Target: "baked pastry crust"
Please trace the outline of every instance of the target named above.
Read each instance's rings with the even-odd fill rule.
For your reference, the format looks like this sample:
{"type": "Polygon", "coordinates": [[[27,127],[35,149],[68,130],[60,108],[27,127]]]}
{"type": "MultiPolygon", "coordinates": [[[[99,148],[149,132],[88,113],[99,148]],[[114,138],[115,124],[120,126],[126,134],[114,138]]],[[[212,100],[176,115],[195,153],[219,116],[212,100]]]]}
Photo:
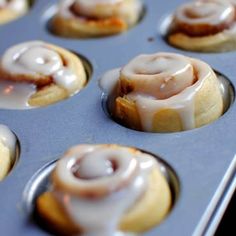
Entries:
{"type": "MultiPolygon", "coordinates": [[[[79,57],[73,53],[69,51],[58,46],[43,42],[39,41],[34,41],[22,44],[23,46],[28,44],[31,45],[38,44],[39,47],[43,47],[50,50],[58,55],[61,59],[65,68],[75,75],[77,79],[74,82],[73,87],[73,91],[69,91],[64,87],[54,82],[52,75],[45,74],[37,72],[33,73],[17,73],[5,68],[2,63],[0,66],[0,74],[1,80],[12,81],[19,83],[25,83],[32,84],[36,86],[36,91],[31,96],[28,101],[28,104],[33,107],[44,106],[54,103],[67,98],[78,91],[83,88],[87,81],[86,74],[84,67],[79,57]]],[[[68,79],[64,76],[64,82],[68,79]]],[[[39,57],[41,55],[34,55],[39,57]]],[[[9,52],[7,50],[6,54],[9,52]]]]}
{"type": "MultiPolygon", "coordinates": [[[[52,32],[56,34],[56,35],[73,38],[79,38],[98,37],[112,35],[121,33],[125,31],[129,28],[136,24],[140,17],[141,11],[141,3],[137,0],[122,0],[122,3],[127,10],[124,15],[114,14],[114,16],[104,17],[98,17],[100,18],[85,16],[81,15],[71,11],[71,9],[71,5],[66,5],[66,7],[62,6],[58,13],[54,16],[51,22],[51,26],[52,32]],[[70,16],[66,16],[59,12],[64,10],[65,7],[67,9],[64,11],[70,11],[70,16]]],[[[72,5],[74,1],[70,1],[72,5]]]]}
{"type": "MultiPolygon", "coordinates": [[[[166,53],[158,53],[151,55],[141,55],[137,57],[121,69],[119,73],[114,75],[117,79],[115,94],[109,94],[108,99],[111,105],[109,109],[113,117],[126,126],[133,129],[152,132],[174,132],[197,128],[212,122],[221,116],[223,112],[223,98],[220,88],[220,83],[212,69],[208,65],[201,61],[176,54],[166,53]],[[178,84],[185,79],[193,77],[192,83],[186,85],[178,91],[171,90],[178,88],[178,84]],[[185,65],[177,70],[171,70],[177,64],[185,60],[187,60],[185,65]],[[186,74],[181,75],[182,72],[189,64],[194,71],[186,71],[186,74]],[[163,60],[165,60],[165,65],[171,66],[163,69],[163,60]],[[152,63],[158,63],[160,60],[160,64],[152,68],[152,63]],[[125,76],[123,71],[128,71],[125,76]],[[164,94],[163,90],[168,87],[164,94]],[[180,80],[178,81],[178,75],[180,75],[180,80]],[[155,68],[156,73],[151,69],[155,68]],[[170,95],[165,97],[165,93],[170,95]],[[193,120],[190,125],[189,120],[193,120]],[[169,86],[168,83],[174,83],[169,86]],[[173,71],[169,73],[168,70],[173,71]],[[157,95],[154,95],[155,91],[157,95]]],[[[113,78],[107,78],[105,74],[103,80],[108,80],[113,78]]]]}
{"type": "Polygon", "coordinates": [[[196,37],[192,37],[182,33],[178,33],[170,34],[168,37],[168,42],[175,47],[190,51],[207,52],[222,52],[235,50],[236,46],[236,37],[232,36],[229,31],[229,33],[228,34],[226,30],[225,32],[207,36],[196,37]]]}
{"type": "MultiPolygon", "coordinates": [[[[153,227],[161,222],[165,217],[169,211],[172,203],[170,189],[167,182],[161,172],[160,169],[155,167],[149,174],[148,179],[148,184],[147,188],[142,196],[135,203],[125,214],[122,218],[120,222],[119,229],[125,232],[130,232],[141,233],[153,227]]],[[[36,202],[36,211],[45,224],[56,233],[64,235],[74,235],[82,232],[82,227],[75,225],[68,215],[66,213],[63,207],[62,208],[57,199],[52,192],[46,192],[39,196],[36,202]]],[[[130,148],[131,153],[136,150],[130,148]]],[[[114,146],[115,149],[118,146],[114,146]]]]}
{"type": "Polygon", "coordinates": [[[25,1],[25,2],[22,7],[22,8],[19,9],[19,11],[12,9],[8,7],[4,7],[2,9],[0,5],[0,25],[5,24],[18,18],[25,14],[28,11],[29,5],[27,0],[23,0],[21,1],[25,1]]]}
{"type": "MultiPolygon", "coordinates": [[[[195,118],[195,128],[197,128],[210,123],[219,118],[222,114],[223,110],[223,106],[222,97],[219,88],[218,82],[213,74],[210,74],[206,79],[201,88],[195,95],[195,110],[194,114],[195,118]]],[[[184,130],[181,118],[178,113],[173,109],[163,108],[155,113],[153,120],[152,132],[176,132],[184,130]]],[[[116,105],[115,116],[122,121],[121,122],[125,124],[129,127],[139,130],[143,130],[140,119],[140,115],[137,110],[135,102],[128,99],[124,96],[116,99],[116,105]]]]}
{"type": "Polygon", "coordinates": [[[16,138],[14,134],[12,132],[7,126],[0,124],[0,181],[2,181],[7,175],[11,169],[13,165],[16,158],[16,138]]]}
{"type": "Polygon", "coordinates": [[[235,50],[236,46],[236,23],[235,19],[236,13],[235,3],[228,1],[215,0],[209,1],[197,0],[195,2],[183,5],[178,9],[176,11],[170,22],[170,28],[167,33],[167,41],[172,45],[183,50],[203,52],[222,52],[235,50]],[[203,4],[203,9],[208,7],[207,4],[211,3],[222,4],[222,6],[218,5],[219,9],[215,8],[215,13],[213,10],[209,13],[209,17],[205,15],[200,15],[199,10],[195,10],[198,3],[203,4]],[[195,19],[190,17],[190,13],[186,13],[187,9],[189,11],[193,11],[191,14],[199,14],[195,19]],[[227,10],[228,12],[232,9],[232,13],[228,15],[228,19],[222,15],[224,14],[227,15],[227,10]],[[179,19],[180,14],[182,17],[181,22],[179,19]],[[223,12],[224,7],[225,7],[225,11],[223,12]],[[186,15],[183,17],[184,13],[186,15]],[[224,19],[225,21],[221,20],[224,19]],[[204,5],[206,3],[205,7],[204,5]]]}
{"type": "Polygon", "coordinates": [[[10,169],[12,164],[10,152],[9,148],[7,148],[0,140],[0,181],[4,179],[2,178],[5,178],[8,173],[10,169]]]}

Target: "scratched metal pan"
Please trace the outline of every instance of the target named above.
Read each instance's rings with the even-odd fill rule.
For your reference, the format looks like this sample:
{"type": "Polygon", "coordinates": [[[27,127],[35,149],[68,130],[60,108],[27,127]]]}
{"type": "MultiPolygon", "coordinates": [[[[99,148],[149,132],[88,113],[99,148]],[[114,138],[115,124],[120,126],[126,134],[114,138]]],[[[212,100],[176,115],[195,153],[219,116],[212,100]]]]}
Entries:
{"type": "Polygon", "coordinates": [[[231,52],[216,54],[210,54],[186,52],[173,48],[164,41],[162,35],[162,26],[165,19],[178,5],[184,2],[180,0],[169,1],[149,0],[145,1],[146,10],[145,15],[140,23],[126,33],[110,37],[83,40],[58,38],[47,31],[48,21],[55,11],[55,1],[35,0],[34,4],[27,15],[15,21],[0,27],[0,55],[4,52],[6,48],[23,41],[39,39],[59,45],[82,55],[91,63],[93,70],[92,75],[86,87],[80,92],[71,98],[56,104],[46,107],[28,110],[0,110],[0,123],[8,125],[17,136],[20,143],[20,156],[17,164],[5,180],[0,183],[0,226],[1,234],[10,236],[19,235],[48,235],[32,219],[28,210],[33,206],[33,199],[47,183],[47,177],[52,167],[44,167],[57,158],[69,147],[79,143],[114,143],[136,147],[156,155],[170,165],[178,177],[179,185],[177,189],[179,195],[171,212],[161,225],[144,234],[148,236],[191,235],[213,235],[236,185],[235,171],[236,167],[236,142],[236,106],[233,102],[227,112],[219,119],[213,123],[201,128],[184,132],[163,134],[139,132],[126,128],[115,122],[105,113],[102,104],[102,96],[98,84],[99,77],[107,70],[124,65],[133,57],[142,53],[151,53],[162,51],[181,53],[204,60],[208,63],[217,71],[229,78],[234,88],[236,83],[235,52],[231,52]],[[30,179],[34,181],[28,184],[30,179]]]}

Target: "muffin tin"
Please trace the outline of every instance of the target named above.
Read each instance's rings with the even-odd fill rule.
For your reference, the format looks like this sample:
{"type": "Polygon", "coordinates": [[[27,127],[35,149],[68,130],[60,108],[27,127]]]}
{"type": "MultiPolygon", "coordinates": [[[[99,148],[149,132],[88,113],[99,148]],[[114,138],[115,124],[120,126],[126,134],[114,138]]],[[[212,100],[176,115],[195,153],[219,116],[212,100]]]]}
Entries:
{"type": "MultiPolygon", "coordinates": [[[[227,112],[219,119],[213,123],[198,129],[177,133],[169,133],[163,134],[139,132],[126,128],[115,122],[104,111],[102,93],[98,86],[98,81],[101,75],[108,70],[126,64],[130,59],[139,54],[163,51],[180,53],[204,60],[229,79],[234,87],[236,82],[235,71],[236,53],[232,52],[217,54],[208,54],[187,52],[176,49],[167,44],[162,36],[162,31],[165,20],[174,9],[184,1],[179,0],[163,2],[159,0],[145,0],[145,15],[140,23],[126,33],[119,35],[104,38],[84,39],[67,39],[54,36],[47,29],[50,18],[55,10],[55,1],[35,0],[34,4],[27,15],[15,21],[0,27],[1,42],[0,47],[0,55],[7,48],[20,42],[37,39],[43,40],[64,47],[84,56],[90,62],[92,69],[92,74],[86,87],[76,95],[59,103],[46,107],[28,110],[0,110],[1,123],[8,125],[17,136],[20,143],[20,157],[18,163],[9,175],[0,185],[0,199],[1,203],[0,228],[4,235],[48,235],[34,222],[30,213],[33,211],[33,200],[47,182],[47,176],[53,166],[48,164],[60,156],[68,147],[81,143],[115,143],[128,146],[132,146],[152,153],[158,156],[170,165],[178,177],[179,184],[175,182],[175,192],[179,192],[177,201],[169,215],[162,224],[144,234],[145,236],[164,235],[198,235],[213,235],[236,186],[236,150],[235,146],[236,130],[235,118],[236,114],[235,103],[232,103],[227,112]]],[[[170,176],[174,182],[172,170],[170,176]]]]}

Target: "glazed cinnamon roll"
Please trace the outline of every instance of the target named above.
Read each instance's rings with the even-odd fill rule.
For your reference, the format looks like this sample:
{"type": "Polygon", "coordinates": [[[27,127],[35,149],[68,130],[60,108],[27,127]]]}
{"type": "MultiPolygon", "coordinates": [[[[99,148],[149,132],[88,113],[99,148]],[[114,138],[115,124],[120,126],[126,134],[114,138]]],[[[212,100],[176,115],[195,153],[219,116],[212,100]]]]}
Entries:
{"type": "Polygon", "coordinates": [[[14,162],[16,153],[16,138],[15,136],[8,127],[4,125],[0,125],[0,181],[4,179],[6,177],[10,170],[14,162]]]}
{"type": "Polygon", "coordinates": [[[23,15],[27,12],[29,5],[28,0],[0,0],[0,25],[11,21],[23,15]]]}
{"type": "Polygon", "coordinates": [[[121,33],[136,24],[139,19],[141,13],[142,7],[141,0],[101,0],[97,1],[93,0],[65,0],[60,2],[57,14],[53,18],[51,27],[53,32],[58,35],[68,37],[92,37],[103,36],[121,33]]]}
{"type": "Polygon", "coordinates": [[[132,232],[140,233],[149,229],[159,223],[165,217],[169,210],[171,205],[171,193],[168,185],[160,170],[160,166],[153,156],[139,151],[133,148],[124,147],[116,145],[78,145],[67,152],[57,164],[52,174],[52,183],[51,191],[43,194],[37,199],[37,211],[41,218],[51,226],[55,226],[54,233],[59,232],[68,235],[116,235],[117,231],[132,232]]]}
{"type": "Polygon", "coordinates": [[[57,46],[40,41],[30,41],[12,47],[7,50],[1,58],[0,69],[0,107],[3,108],[24,109],[32,107],[45,106],[57,102],[70,96],[82,89],[86,82],[86,75],[85,70],[81,61],[76,55],[64,49],[57,46]]]}
{"type": "Polygon", "coordinates": [[[100,85],[105,93],[108,94],[108,109],[113,117],[123,124],[133,129],[150,132],[170,132],[188,130],[208,124],[217,119],[223,113],[223,101],[220,87],[220,83],[210,66],[199,60],[172,53],[158,53],[150,55],[141,55],[135,58],[122,68],[117,69],[107,72],[100,81],[100,85]]]}
{"type": "Polygon", "coordinates": [[[178,8],[173,15],[168,34],[168,40],[170,44],[176,47],[192,51],[215,52],[234,50],[236,47],[236,2],[232,0],[231,1],[215,0],[197,0],[183,5],[178,8]]]}

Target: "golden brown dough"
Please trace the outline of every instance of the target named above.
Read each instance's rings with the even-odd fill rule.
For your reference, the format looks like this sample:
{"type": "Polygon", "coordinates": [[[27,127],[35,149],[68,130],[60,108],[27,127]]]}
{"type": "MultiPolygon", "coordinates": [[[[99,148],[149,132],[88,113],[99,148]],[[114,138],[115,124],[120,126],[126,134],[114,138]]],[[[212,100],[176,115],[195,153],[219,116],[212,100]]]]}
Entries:
{"type": "Polygon", "coordinates": [[[86,83],[86,72],[80,58],[70,51],[54,45],[39,41],[31,41],[14,46],[7,50],[3,56],[0,68],[0,80],[11,81],[18,83],[23,83],[35,85],[36,88],[34,93],[29,97],[28,104],[33,107],[44,106],[54,103],[67,98],[82,89],[86,83]],[[13,63],[14,57],[21,49],[22,52],[17,60],[17,63],[13,63]],[[21,48],[27,48],[24,52],[21,48]]]}
{"type": "MultiPolygon", "coordinates": [[[[161,172],[158,166],[155,166],[148,176],[148,183],[147,188],[141,196],[125,214],[120,221],[119,229],[126,232],[131,232],[140,233],[148,230],[161,222],[165,217],[169,211],[171,206],[171,193],[167,182],[161,172]]],[[[46,225],[56,233],[66,235],[74,235],[83,232],[83,227],[75,224],[66,212],[64,207],[62,207],[57,198],[53,192],[46,192],[39,196],[36,203],[36,209],[37,213],[46,225]]],[[[78,153],[78,150],[83,150],[84,146],[82,145],[71,149],[70,151],[66,153],[64,158],[78,153]]],[[[116,150],[120,147],[116,145],[98,145],[97,148],[113,148],[116,150]]],[[[134,154],[135,156],[138,151],[132,148],[128,148],[129,152],[134,154]]],[[[51,180],[55,181],[55,177],[51,180]]],[[[55,186],[53,187],[57,188],[59,187],[55,186]]]]}
{"type": "Polygon", "coordinates": [[[201,61],[176,54],[168,53],[159,53],[150,55],[141,55],[135,58],[115,74],[108,76],[105,74],[101,80],[103,85],[101,86],[109,95],[109,107],[111,114],[123,124],[128,127],[138,130],[152,132],[174,132],[197,128],[210,123],[220,117],[223,112],[223,96],[220,89],[220,82],[210,66],[201,61]],[[116,81],[113,92],[105,87],[109,84],[109,80],[116,81]]]}
{"type": "Polygon", "coordinates": [[[12,164],[11,161],[10,151],[9,148],[7,148],[0,140],[0,181],[4,178],[5,178],[8,173],[10,169],[12,164]]]}
{"type": "Polygon", "coordinates": [[[140,0],[123,0],[116,3],[109,4],[109,2],[100,5],[98,3],[94,3],[94,9],[90,9],[90,10],[85,16],[84,10],[80,8],[80,2],[75,0],[68,1],[63,3],[59,6],[58,12],[53,18],[51,24],[52,31],[56,34],[61,36],[75,38],[91,37],[95,37],[111,35],[120,33],[125,31],[129,28],[136,24],[139,19],[141,12],[141,5],[140,0]],[[112,9],[109,11],[110,7],[112,9]],[[98,4],[96,7],[95,4],[98,4]]]}
{"type": "Polygon", "coordinates": [[[77,235],[80,230],[70,219],[66,214],[66,213],[59,203],[58,203],[56,199],[51,193],[52,192],[45,192],[37,199],[36,210],[38,215],[45,225],[52,231],[58,235],[77,235]]]}
{"type": "Polygon", "coordinates": [[[13,165],[16,158],[16,137],[8,127],[2,124],[0,124],[0,181],[2,181],[7,175],[11,169],[13,165]]]}
{"type": "Polygon", "coordinates": [[[222,52],[235,50],[236,46],[236,37],[230,34],[231,33],[228,34],[224,32],[225,33],[218,33],[214,35],[205,36],[197,37],[191,37],[185,34],[181,33],[177,33],[171,34],[168,36],[168,40],[170,44],[176,47],[186,50],[190,51],[207,52],[222,52]]]}
{"type": "Polygon", "coordinates": [[[25,14],[28,10],[29,5],[28,0],[14,0],[6,1],[8,0],[3,0],[0,4],[0,25],[3,24],[7,23],[16,19],[25,14]]]}
{"type": "Polygon", "coordinates": [[[184,4],[177,9],[173,15],[168,34],[167,39],[170,44],[174,46],[182,49],[191,51],[210,52],[221,52],[235,50],[236,46],[236,36],[235,32],[236,24],[236,10],[235,5],[232,1],[210,0],[202,1],[204,0],[198,0],[188,3],[184,4]]]}

